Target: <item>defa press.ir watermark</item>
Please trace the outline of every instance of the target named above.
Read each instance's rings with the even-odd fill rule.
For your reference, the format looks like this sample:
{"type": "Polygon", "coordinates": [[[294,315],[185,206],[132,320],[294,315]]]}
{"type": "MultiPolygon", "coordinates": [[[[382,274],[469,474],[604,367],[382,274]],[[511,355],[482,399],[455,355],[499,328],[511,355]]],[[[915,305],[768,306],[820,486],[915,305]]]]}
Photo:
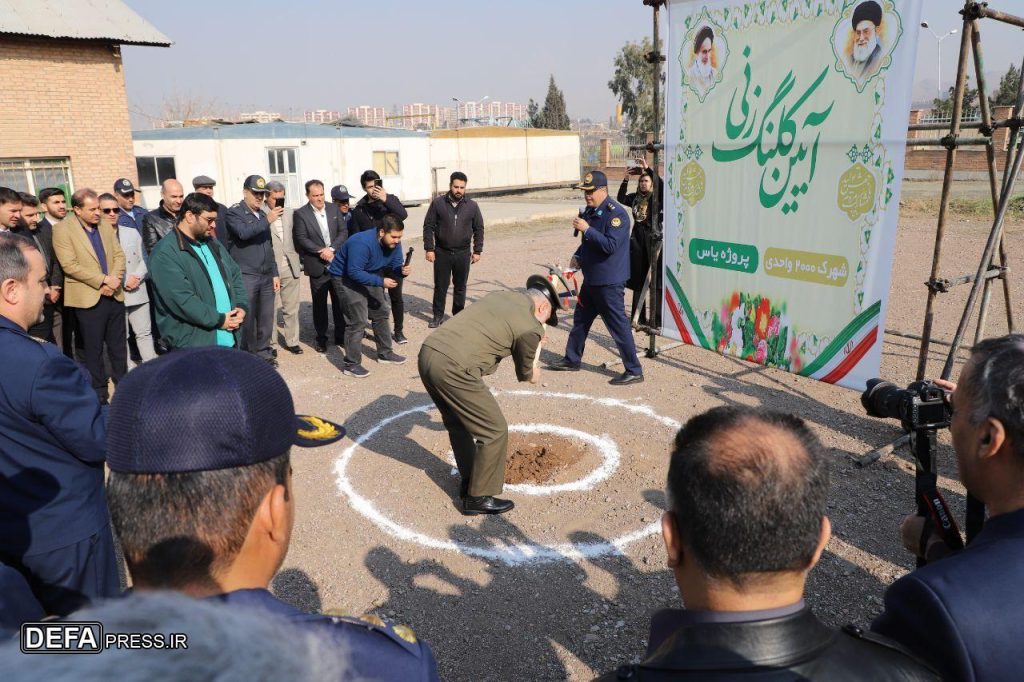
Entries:
{"type": "Polygon", "coordinates": [[[102,623],[91,621],[24,622],[20,630],[20,647],[22,652],[28,654],[96,654],[108,649],[131,650],[175,650],[188,648],[188,638],[186,633],[105,632],[102,623]]]}

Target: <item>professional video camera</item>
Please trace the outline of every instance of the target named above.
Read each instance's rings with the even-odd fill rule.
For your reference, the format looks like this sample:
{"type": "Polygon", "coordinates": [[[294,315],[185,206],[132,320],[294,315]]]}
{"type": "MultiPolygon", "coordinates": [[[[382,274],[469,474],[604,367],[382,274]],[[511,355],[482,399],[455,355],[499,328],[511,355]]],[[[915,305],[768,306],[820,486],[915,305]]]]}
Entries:
{"type": "MultiPolygon", "coordinates": [[[[949,550],[956,551],[964,547],[960,532],[946,502],[937,489],[937,476],[935,468],[936,436],[938,430],[949,427],[952,416],[952,408],[945,390],[930,381],[916,381],[903,388],[878,378],[868,380],[861,402],[869,416],[898,419],[910,438],[912,451],[916,459],[915,495],[917,503],[918,514],[926,518],[926,528],[934,529],[949,550]]],[[[973,536],[974,514],[968,506],[968,538],[973,536]]],[[[918,559],[919,566],[926,562],[922,559],[918,559]]]]}

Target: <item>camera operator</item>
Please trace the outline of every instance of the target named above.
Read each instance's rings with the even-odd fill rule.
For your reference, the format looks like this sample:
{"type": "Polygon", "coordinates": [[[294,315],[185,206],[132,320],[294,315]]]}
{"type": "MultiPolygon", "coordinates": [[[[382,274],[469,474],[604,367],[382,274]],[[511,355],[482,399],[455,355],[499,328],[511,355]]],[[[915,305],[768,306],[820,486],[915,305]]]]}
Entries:
{"type": "MultiPolygon", "coordinates": [[[[633,291],[630,318],[636,318],[640,325],[647,325],[647,301],[642,299],[643,287],[649,276],[654,245],[662,240],[664,195],[663,185],[655,170],[648,165],[645,157],[639,157],[634,167],[630,168],[624,176],[617,195],[617,202],[631,209],[633,217],[633,229],[630,240],[630,277],[625,286],[633,291]],[[628,183],[631,175],[639,176],[636,193],[628,193],[628,183]],[[656,195],[659,209],[657,219],[653,215],[652,198],[656,195]],[[635,314],[639,308],[639,317],[635,314]]],[[[649,285],[659,291],[661,287],[662,253],[658,254],[657,278],[649,285]]],[[[660,326],[660,310],[655,309],[651,318],[651,326],[660,326]]]]}
{"type": "MultiPolygon", "coordinates": [[[[1024,592],[1020,591],[1024,568],[1024,336],[1015,334],[981,342],[974,348],[957,384],[936,382],[952,392],[951,434],[961,480],[968,492],[986,504],[989,517],[979,535],[962,551],[932,562],[895,582],[885,593],[885,610],[871,628],[904,644],[939,670],[946,679],[969,681],[1018,679],[1023,658],[1019,648],[1024,638],[1024,592]]],[[[903,539],[909,550],[933,560],[940,541],[921,517],[908,517],[903,524],[903,539]]]]}
{"type": "MultiPolygon", "coordinates": [[[[384,227],[384,218],[390,215],[401,221],[408,219],[408,213],[397,196],[386,192],[379,174],[373,170],[365,170],[360,177],[360,183],[366,194],[356,204],[352,211],[352,216],[349,226],[349,236],[368,230],[378,231],[384,227]]],[[[404,307],[402,289],[404,278],[400,273],[389,273],[397,284],[388,290],[394,325],[393,341],[401,345],[409,342],[404,334],[404,307]]]]}

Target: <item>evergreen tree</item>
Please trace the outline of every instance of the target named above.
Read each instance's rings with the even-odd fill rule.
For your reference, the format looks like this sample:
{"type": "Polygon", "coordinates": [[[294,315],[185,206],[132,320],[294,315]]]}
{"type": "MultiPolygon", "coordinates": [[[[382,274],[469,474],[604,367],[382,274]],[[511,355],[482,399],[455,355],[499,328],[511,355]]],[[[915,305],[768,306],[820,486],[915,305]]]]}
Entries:
{"type": "Polygon", "coordinates": [[[539,116],[541,125],[536,127],[561,130],[570,130],[570,120],[566,111],[566,106],[563,93],[555,83],[553,75],[551,75],[547,93],[542,110],[539,116]]]}
{"type": "Polygon", "coordinates": [[[1001,79],[997,90],[990,100],[993,106],[1001,105],[1012,106],[1016,104],[1017,97],[1021,74],[1019,69],[1011,63],[1008,70],[1001,79]]]}
{"type": "Polygon", "coordinates": [[[536,128],[541,127],[540,123],[541,123],[540,119],[539,106],[533,98],[530,97],[527,108],[527,118],[530,127],[536,128]]]}

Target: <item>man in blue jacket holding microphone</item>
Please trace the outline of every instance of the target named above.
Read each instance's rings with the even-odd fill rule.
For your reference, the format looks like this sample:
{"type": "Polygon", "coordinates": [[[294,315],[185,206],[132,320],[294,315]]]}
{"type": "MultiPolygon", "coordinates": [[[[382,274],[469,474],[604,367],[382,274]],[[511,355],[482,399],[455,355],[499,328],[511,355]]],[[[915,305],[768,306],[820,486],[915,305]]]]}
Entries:
{"type": "Polygon", "coordinates": [[[390,306],[385,291],[397,287],[399,283],[393,276],[383,276],[385,270],[407,276],[412,268],[404,263],[401,242],[405,223],[393,215],[386,215],[379,229],[364,231],[351,236],[337,253],[328,269],[336,296],[342,301],[345,324],[345,353],[343,374],[362,379],[370,374],[362,365],[362,341],[368,320],[372,325],[377,352],[377,361],[381,363],[402,364],[407,359],[393,352],[391,331],[388,322],[390,306]]]}

